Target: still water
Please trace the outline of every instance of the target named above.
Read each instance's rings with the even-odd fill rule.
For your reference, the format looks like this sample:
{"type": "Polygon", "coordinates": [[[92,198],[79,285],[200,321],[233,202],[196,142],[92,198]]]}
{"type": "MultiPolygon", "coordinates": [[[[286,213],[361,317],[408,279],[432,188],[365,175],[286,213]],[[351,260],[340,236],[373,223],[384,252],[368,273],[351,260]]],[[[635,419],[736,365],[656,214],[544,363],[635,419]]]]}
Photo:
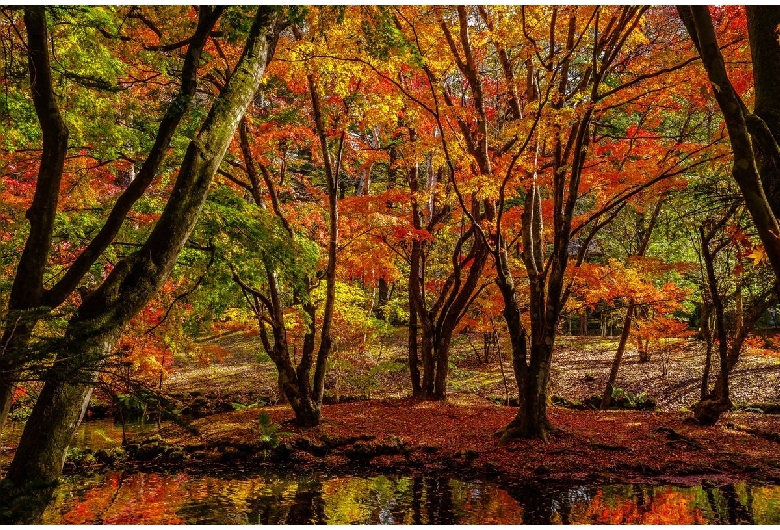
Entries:
{"type": "MultiPolygon", "coordinates": [[[[521,523],[604,524],[737,524],[741,523],[780,524],[780,486],[761,486],[745,484],[687,487],[624,485],[553,486],[538,483],[506,485],[441,477],[403,476],[350,476],[257,474],[225,475],[193,475],[178,473],[111,472],[99,475],[64,477],[40,522],[56,524],[163,524],[186,523],[215,524],[295,524],[318,523],[347,524],[513,524],[521,523]]],[[[73,447],[97,449],[121,445],[122,428],[109,421],[84,423],[74,439],[73,447]]],[[[19,433],[13,428],[0,436],[0,476],[3,472],[19,433]]],[[[156,425],[132,425],[130,433],[157,429],[156,425]]]]}
{"type": "Polygon", "coordinates": [[[563,488],[521,485],[504,487],[483,483],[444,478],[379,476],[369,477],[311,475],[298,477],[269,474],[250,476],[225,477],[146,473],[123,474],[118,472],[92,477],[70,477],[59,488],[43,517],[42,523],[71,524],[164,524],[187,523],[214,524],[296,524],[319,523],[344,524],[547,524],[552,523],[575,524],[699,524],[703,523],[736,524],[741,523],[780,524],[780,488],[739,484],[720,487],[624,486],[586,486],[563,488]]]}

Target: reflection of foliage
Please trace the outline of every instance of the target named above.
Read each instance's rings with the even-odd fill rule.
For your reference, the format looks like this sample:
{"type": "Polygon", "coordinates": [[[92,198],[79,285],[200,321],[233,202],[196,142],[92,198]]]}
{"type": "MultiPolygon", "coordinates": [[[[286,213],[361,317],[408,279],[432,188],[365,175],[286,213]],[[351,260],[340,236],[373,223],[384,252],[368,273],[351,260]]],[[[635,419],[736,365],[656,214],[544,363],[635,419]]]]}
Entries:
{"type": "Polygon", "coordinates": [[[776,486],[755,486],[744,484],[737,484],[735,488],[738,501],[749,510],[756,524],[780,524],[780,489],[776,486]]]}
{"type": "Polygon", "coordinates": [[[549,522],[589,523],[606,524],[686,524],[742,522],[777,524],[780,502],[780,487],[740,484],[717,487],[626,486],[582,487],[562,492],[538,491],[529,498],[515,498],[507,491],[487,484],[448,479],[376,476],[370,477],[265,476],[227,479],[209,476],[165,475],[150,473],[121,474],[112,472],[104,476],[66,477],[58,489],[41,522],[45,524],[135,523],[140,524],[207,523],[216,524],[289,524],[321,502],[322,518],[330,524],[434,524],[443,522],[442,516],[456,524],[518,524],[523,522],[523,504],[539,502],[534,496],[551,495],[557,500],[551,501],[547,513],[535,513],[536,518],[549,516],[549,522]],[[437,505],[445,510],[438,513],[437,505]]]}
{"type": "Polygon", "coordinates": [[[641,489],[642,503],[638,502],[632,487],[606,487],[599,490],[584,509],[576,507],[572,510],[571,523],[620,524],[701,524],[707,522],[702,510],[706,503],[706,496],[702,495],[701,488],[662,487],[649,490],[647,495],[641,489]]]}

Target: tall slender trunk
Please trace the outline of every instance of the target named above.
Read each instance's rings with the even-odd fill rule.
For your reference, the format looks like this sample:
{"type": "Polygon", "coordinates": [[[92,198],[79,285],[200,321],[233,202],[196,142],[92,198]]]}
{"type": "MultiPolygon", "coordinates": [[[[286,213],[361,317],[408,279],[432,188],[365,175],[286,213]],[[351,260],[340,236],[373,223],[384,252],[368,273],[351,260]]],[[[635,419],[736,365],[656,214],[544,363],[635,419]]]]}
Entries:
{"type": "Polygon", "coordinates": [[[629,303],[624,321],[619,344],[612,363],[610,372],[602,398],[600,409],[605,410],[609,408],[615,383],[624,352],[627,344],[630,333],[635,305],[633,301],[629,303]]]}
{"type": "MultiPolygon", "coordinates": [[[[636,305],[634,300],[630,300],[624,320],[618,347],[614,357],[610,372],[600,407],[603,411],[610,407],[613,388],[616,380],[622,359],[630,334],[634,314],[636,309],[636,305]]],[[[637,216],[637,227],[636,231],[639,237],[637,249],[635,255],[639,257],[643,257],[648,249],[651,237],[655,227],[665,199],[663,195],[658,201],[655,206],[646,227],[644,223],[645,218],[643,214],[637,216]]],[[[641,347],[640,350],[640,361],[647,356],[641,355],[641,347]]]]}
{"type": "Polygon", "coordinates": [[[43,317],[41,305],[45,293],[43,282],[52,236],[59,196],[59,191],[67,149],[69,132],[62,118],[54,91],[49,56],[49,40],[44,6],[25,7],[24,17],[28,40],[28,66],[32,97],[42,134],[42,151],[35,192],[32,203],[26,214],[30,224],[30,231],[19,261],[10,294],[7,314],[0,346],[0,431],[5,423],[33,329],[39,318],[43,317]]]}
{"type": "Polygon", "coordinates": [[[313,399],[319,406],[323,401],[325,377],[328,357],[332,348],[332,324],[335,305],[335,289],[339,234],[338,229],[338,222],[339,212],[338,208],[339,192],[338,177],[344,140],[344,133],[342,133],[334,166],[327,139],[325,126],[320,105],[319,89],[313,75],[309,74],[308,80],[313,109],[314,121],[322,152],[327,186],[329,219],[328,260],[325,273],[326,285],[326,293],[320,342],[315,368],[313,387],[313,399]]]}
{"type": "Polygon", "coordinates": [[[418,340],[419,335],[418,310],[415,301],[415,293],[419,291],[419,276],[421,252],[421,243],[416,240],[412,242],[412,247],[410,259],[410,268],[408,301],[409,317],[408,348],[409,349],[408,356],[412,389],[412,396],[416,398],[422,397],[423,393],[423,389],[420,378],[418,340]]]}

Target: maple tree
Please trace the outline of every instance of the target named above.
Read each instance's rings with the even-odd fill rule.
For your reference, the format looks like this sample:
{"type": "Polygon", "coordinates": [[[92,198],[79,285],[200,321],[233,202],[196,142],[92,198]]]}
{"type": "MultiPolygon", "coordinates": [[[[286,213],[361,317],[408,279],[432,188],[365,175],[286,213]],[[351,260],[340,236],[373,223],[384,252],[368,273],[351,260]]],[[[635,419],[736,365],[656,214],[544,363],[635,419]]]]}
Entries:
{"type": "MultiPolygon", "coordinates": [[[[481,95],[474,94],[473,101],[478,108],[472,122],[462,121],[457,131],[482,130],[484,143],[468,152],[478,161],[483,151],[493,153],[497,170],[494,187],[481,192],[488,197],[487,224],[471,214],[470,220],[495,261],[496,281],[505,299],[504,314],[509,328],[516,379],[520,388],[521,408],[517,418],[506,430],[505,436],[547,436],[546,393],[552,349],[558,321],[568,291],[565,276],[573,234],[589,229],[591,239],[611,212],[647,186],[683,171],[685,158],[667,157],[667,166],[653,171],[648,181],[632,182],[624,176],[630,169],[642,174],[623,159],[616,163],[613,188],[604,189],[603,170],[597,161],[587,163],[592,137],[591,128],[598,124],[605,129],[611,112],[627,98],[636,109],[642,106],[642,82],[688,65],[686,61],[631,79],[621,78],[614,69],[624,70],[624,61],[642,61],[647,56],[631,51],[644,10],[625,9],[601,13],[601,9],[564,10],[541,8],[538,14],[528,9],[515,14],[524,23],[512,24],[515,18],[479,12],[491,37],[480,39],[492,53],[482,52],[480,56],[495,57],[503,69],[503,86],[498,84],[505,110],[490,115],[509,119],[507,126],[500,119],[489,131],[497,136],[492,145],[486,136],[488,112],[480,107],[481,95]],[[522,308],[517,296],[513,271],[521,261],[529,282],[528,309],[531,329],[530,338],[521,319],[522,308]],[[519,93],[513,66],[509,62],[505,42],[523,42],[527,49],[524,62],[516,54],[518,66],[525,69],[525,93],[519,93]],[[592,196],[596,201],[589,215],[575,211],[579,199],[592,196]],[[613,86],[600,94],[602,81],[610,80],[613,86]],[[601,50],[600,59],[588,54],[595,47],[601,50]],[[509,252],[516,244],[521,250],[516,257],[509,252]],[[555,40],[544,43],[549,34],[555,40]],[[595,44],[588,41],[595,34],[595,44]],[[581,106],[580,99],[590,102],[581,106]]],[[[481,81],[475,67],[466,11],[458,10],[463,60],[455,60],[474,91],[481,81]]],[[[625,143],[629,152],[644,143],[630,141],[640,130],[634,125],[626,128],[625,143]]],[[[604,140],[599,143],[606,152],[621,149],[613,134],[604,134],[604,140]]],[[[466,199],[453,178],[454,188],[464,207],[466,199]]],[[[656,34],[653,45],[674,37],[656,34]]],[[[588,249],[588,239],[580,248],[588,249]]]]}

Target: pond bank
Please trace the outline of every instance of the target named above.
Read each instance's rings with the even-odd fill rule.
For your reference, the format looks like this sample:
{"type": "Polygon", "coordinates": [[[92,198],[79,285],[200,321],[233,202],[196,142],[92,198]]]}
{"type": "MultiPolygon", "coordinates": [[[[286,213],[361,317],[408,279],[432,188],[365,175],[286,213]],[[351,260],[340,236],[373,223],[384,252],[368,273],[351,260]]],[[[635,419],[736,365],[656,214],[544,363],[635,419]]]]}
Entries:
{"type": "Polygon", "coordinates": [[[135,436],[124,449],[76,453],[66,466],[68,474],[109,469],[220,471],[292,470],[302,472],[351,473],[355,472],[449,474],[465,478],[511,482],[540,480],[570,484],[668,484],[695,485],[707,481],[717,484],[745,481],[754,483],[780,484],[780,455],[777,450],[780,417],[746,412],[727,413],[715,427],[702,427],[685,422],[689,414],[664,412],[571,410],[552,406],[548,413],[556,430],[547,442],[521,439],[500,447],[494,433],[511,420],[516,409],[478,402],[442,403],[398,398],[323,406],[323,423],[317,428],[303,430],[293,426],[290,408],[281,405],[222,413],[195,420],[192,424],[197,433],[169,424],[153,435],[135,436]],[[261,426],[259,419],[266,415],[271,422],[261,426]]]}

